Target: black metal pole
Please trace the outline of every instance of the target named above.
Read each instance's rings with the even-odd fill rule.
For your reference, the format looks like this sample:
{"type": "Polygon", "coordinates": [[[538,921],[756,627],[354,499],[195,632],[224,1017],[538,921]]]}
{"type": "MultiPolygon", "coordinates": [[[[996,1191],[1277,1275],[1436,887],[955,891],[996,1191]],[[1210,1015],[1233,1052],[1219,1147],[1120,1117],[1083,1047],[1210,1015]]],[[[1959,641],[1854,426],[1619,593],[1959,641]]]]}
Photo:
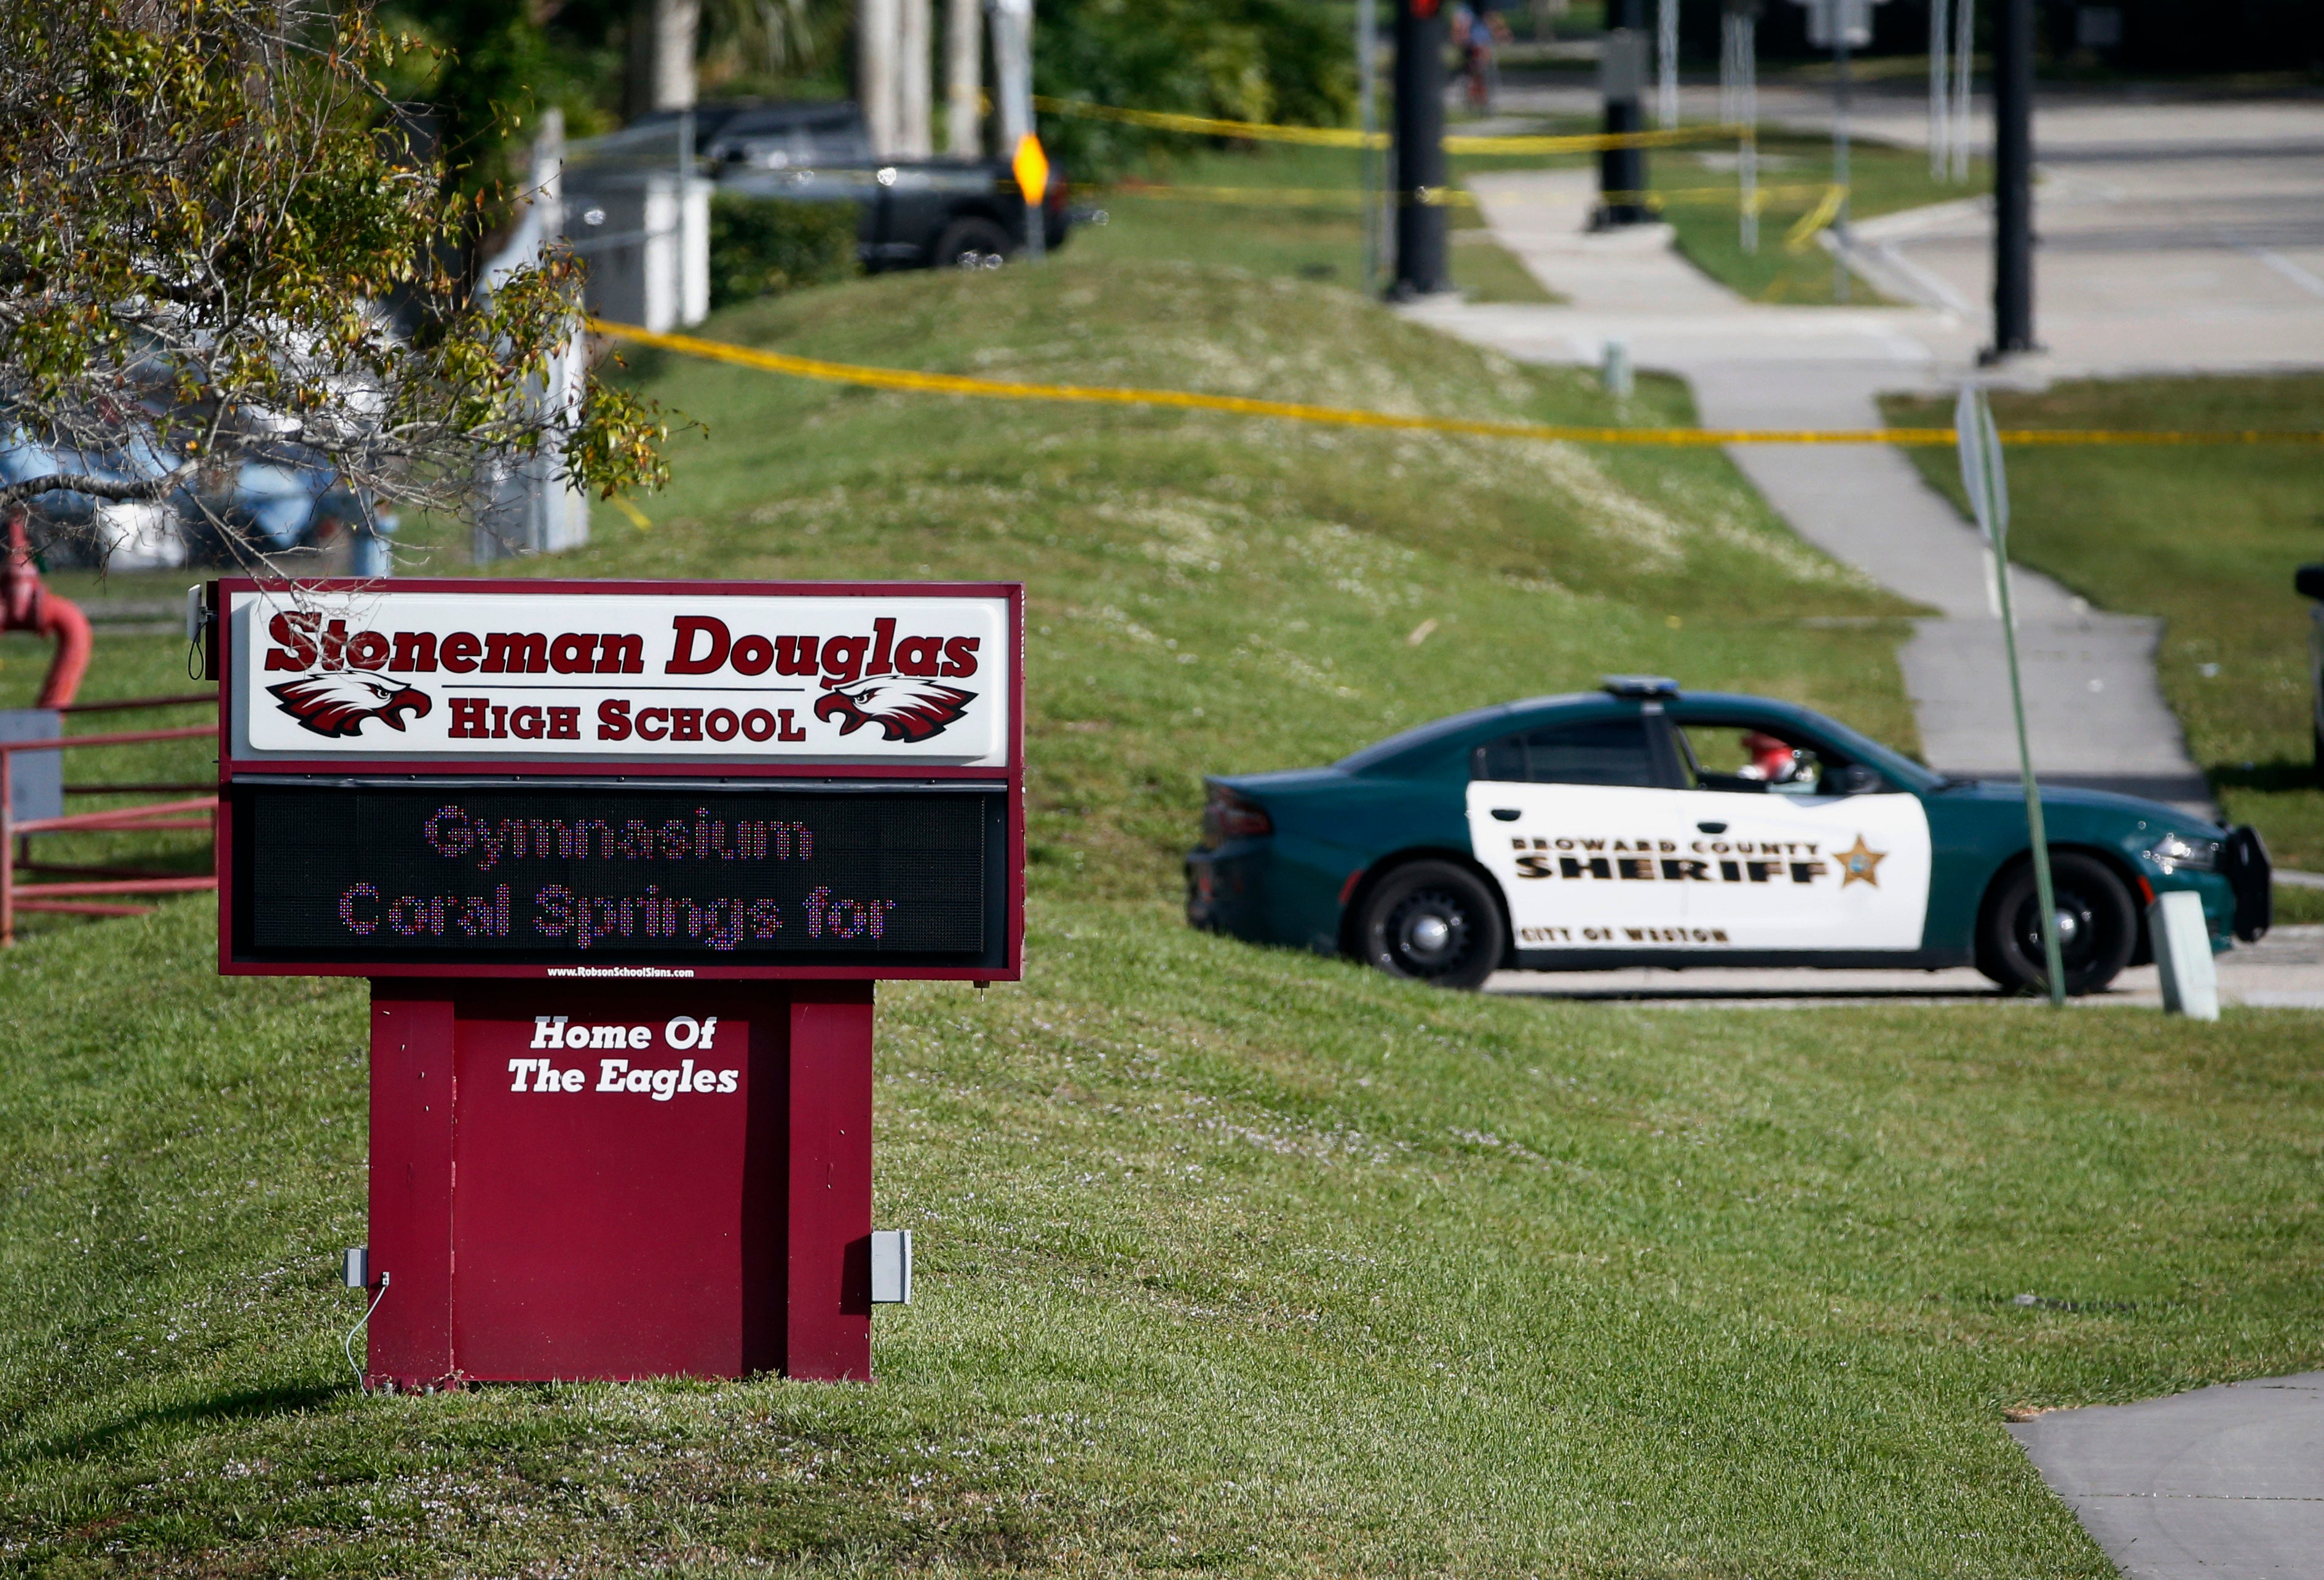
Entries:
{"type": "Polygon", "coordinates": [[[1448,291],[1445,208],[1436,200],[1446,186],[1443,137],[1444,108],[1444,24],[1439,0],[1397,0],[1395,23],[1394,117],[1396,276],[1390,293],[1400,300],[1448,291]]]}
{"type": "MultiPolygon", "coordinates": [[[[1609,0],[1606,14],[1609,24],[1601,47],[1600,84],[1604,100],[1603,130],[1613,136],[1644,131],[1643,94],[1646,59],[1645,0],[1609,0]]],[[[1653,216],[1642,198],[1647,184],[1646,159],[1643,149],[1628,147],[1606,149],[1600,154],[1600,199],[1594,222],[1601,228],[1647,222],[1653,216]]]]}
{"type": "Polygon", "coordinates": [[[1984,355],[1987,360],[2037,349],[2034,327],[2033,131],[2034,0],[1999,0],[1995,37],[1995,219],[1994,343],[1984,355]]]}
{"type": "Polygon", "coordinates": [[[1834,7],[1838,20],[1834,29],[1835,110],[1832,181],[1840,195],[1833,226],[1833,291],[1836,302],[1846,304],[1849,299],[1849,272],[1847,253],[1850,241],[1850,144],[1852,105],[1852,87],[1850,72],[1850,23],[1852,7],[1843,0],[1834,7]]]}

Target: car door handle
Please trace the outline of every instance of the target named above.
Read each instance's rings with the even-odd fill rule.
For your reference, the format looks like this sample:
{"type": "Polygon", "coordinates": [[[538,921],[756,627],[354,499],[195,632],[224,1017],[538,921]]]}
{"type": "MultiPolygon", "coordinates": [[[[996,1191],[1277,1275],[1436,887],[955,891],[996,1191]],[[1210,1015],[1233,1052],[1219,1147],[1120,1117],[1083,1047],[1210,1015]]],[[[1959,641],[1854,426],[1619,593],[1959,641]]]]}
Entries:
{"type": "Polygon", "coordinates": [[[1521,817],[1520,808],[1497,808],[1491,810],[1491,815],[1495,819],[1506,822],[1514,822],[1521,817]]]}
{"type": "Polygon", "coordinates": [[[1722,821],[1702,821],[1697,824],[1698,831],[1710,835],[1720,835],[1727,831],[1729,825],[1722,821]]]}

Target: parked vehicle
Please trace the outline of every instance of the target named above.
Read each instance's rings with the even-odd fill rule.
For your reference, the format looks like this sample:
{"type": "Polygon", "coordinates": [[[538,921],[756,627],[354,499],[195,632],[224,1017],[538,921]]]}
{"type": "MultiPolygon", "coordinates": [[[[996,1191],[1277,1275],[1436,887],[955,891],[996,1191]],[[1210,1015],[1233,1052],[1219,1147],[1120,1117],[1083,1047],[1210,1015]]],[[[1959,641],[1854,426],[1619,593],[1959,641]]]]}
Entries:
{"type": "MultiPolygon", "coordinates": [[[[1416,727],[1326,768],[1210,779],[1202,845],[1186,858],[1189,922],[1252,940],[1347,955],[1393,974],[1452,987],[1477,987],[1496,968],[1578,970],[1643,966],[1975,967],[2008,990],[2041,984],[2043,954],[2021,786],[1950,780],[1803,707],[1759,697],[1685,693],[1664,678],[1615,677],[1601,690],[1496,706],[1416,727]]],[[[2097,993],[2127,966],[2153,958],[2144,916],[2159,892],[2185,889],[2200,895],[2216,951],[2263,937],[2272,921],[2271,863],[2255,830],[2219,827],[2166,804],[2092,790],[2043,790],[2068,993],[2097,993]]]]}
{"type": "MultiPolygon", "coordinates": [[[[329,554],[345,557],[350,576],[384,576],[392,573],[388,540],[398,525],[394,513],[364,509],[364,501],[334,472],[295,451],[272,463],[245,459],[235,468],[226,486],[197,496],[186,487],[151,502],[115,502],[60,489],[30,500],[36,548],[49,565],[84,564],[124,571],[174,568],[189,563],[227,565],[246,563],[251,555],[329,554]]],[[[14,483],[62,472],[120,481],[140,481],[169,470],[178,459],[147,441],[104,454],[39,441],[21,430],[0,438],[0,481],[14,483]]]]}
{"type": "MultiPolygon", "coordinates": [[[[1024,248],[1028,209],[1008,162],[1000,160],[875,160],[858,106],[844,101],[835,103],[705,105],[695,111],[695,138],[702,167],[725,192],[796,201],[849,199],[860,205],[859,254],[869,270],[947,266],[991,266],[1024,248]]],[[[1052,251],[1064,245],[1070,231],[1065,176],[1053,168],[1041,208],[1045,244],[1052,251]]]]}

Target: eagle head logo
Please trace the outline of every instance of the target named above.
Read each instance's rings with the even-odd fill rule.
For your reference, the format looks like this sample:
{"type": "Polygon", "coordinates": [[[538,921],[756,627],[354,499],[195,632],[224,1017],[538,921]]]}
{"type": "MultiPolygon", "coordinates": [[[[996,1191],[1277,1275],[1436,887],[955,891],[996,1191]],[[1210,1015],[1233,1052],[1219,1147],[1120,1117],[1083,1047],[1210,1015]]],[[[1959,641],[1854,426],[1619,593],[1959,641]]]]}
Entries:
{"type": "Polygon", "coordinates": [[[401,683],[355,671],[333,671],[308,676],[265,688],[278,699],[279,707],[309,731],[332,738],[358,736],[364,720],[376,717],[399,733],[404,729],[403,713],[424,717],[433,707],[428,693],[401,683]]]}
{"type": "Polygon", "coordinates": [[[898,676],[882,676],[833,688],[816,703],[815,713],[817,719],[846,718],[839,733],[845,736],[869,723],[881,725],[886,742],[919,742],[936,735],[959,718],[976,694],[924,679],[898,676]]]}

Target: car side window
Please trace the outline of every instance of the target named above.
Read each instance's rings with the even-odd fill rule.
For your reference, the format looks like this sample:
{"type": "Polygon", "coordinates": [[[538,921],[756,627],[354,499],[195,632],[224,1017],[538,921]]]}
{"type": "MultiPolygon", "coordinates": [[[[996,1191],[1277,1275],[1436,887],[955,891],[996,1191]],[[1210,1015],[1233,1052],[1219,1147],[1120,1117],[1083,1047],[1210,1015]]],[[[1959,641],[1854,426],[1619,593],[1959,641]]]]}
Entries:
{"type": "Polygon", "coordinates": [[[1476,748],[1472,764],[1472,778],[1497,781],[1647,787],[1658,783],[1644,720],[1633,717],[1546,727],[1508,736],[1476,748]]]}
{"type": "Polygon", "coordinates": [[[1892,789],[1875,769],[1848,762],[1807,739],[1793,739],[1772,725],[1694,722],[1674,729],[1697,790],[1816,797],[1864,793],[1892,789]]]}

